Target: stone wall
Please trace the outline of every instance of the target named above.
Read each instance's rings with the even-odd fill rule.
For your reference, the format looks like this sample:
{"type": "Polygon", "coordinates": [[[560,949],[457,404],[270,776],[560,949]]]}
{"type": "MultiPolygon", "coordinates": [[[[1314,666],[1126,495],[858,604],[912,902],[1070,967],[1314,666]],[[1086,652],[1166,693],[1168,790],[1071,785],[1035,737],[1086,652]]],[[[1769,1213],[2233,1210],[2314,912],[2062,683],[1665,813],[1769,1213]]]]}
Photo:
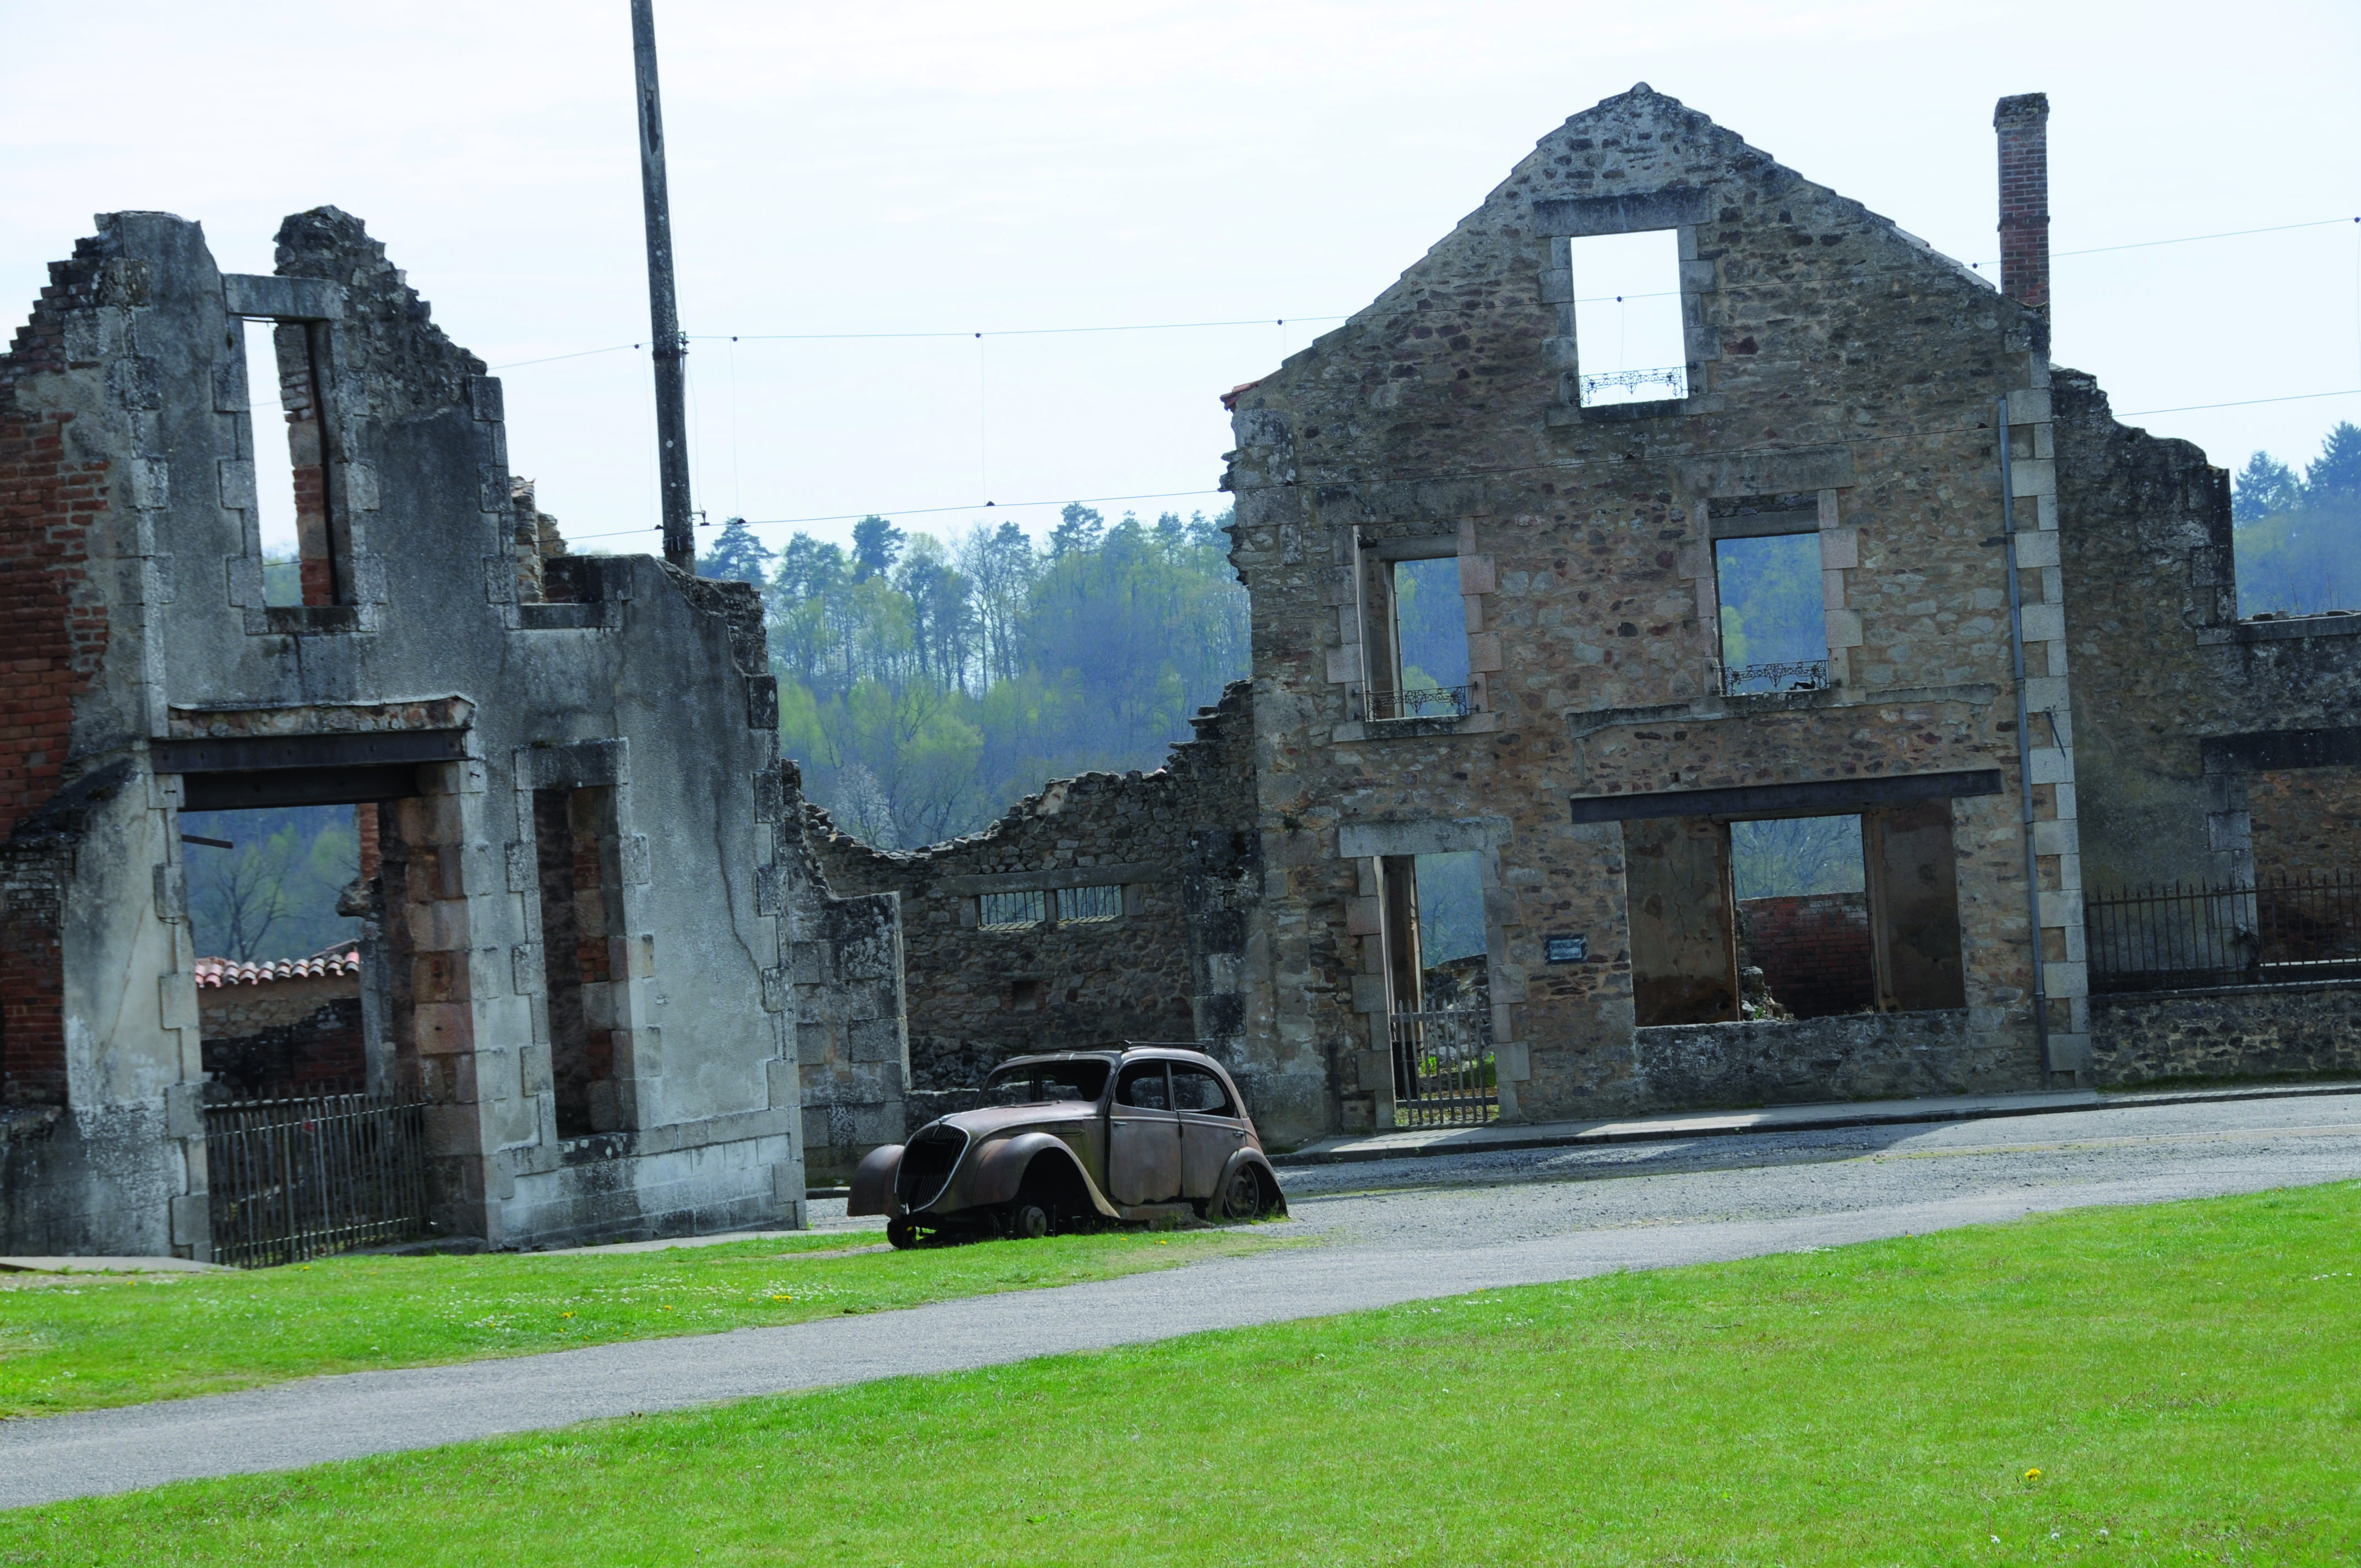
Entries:
{"type": "MultiPolygon", "coordinates": [[[[1273,1079],[1249,1043],[1240,998],[1253,906],[1259,893],[1253,815],[1251,696],[1242,682],[1192,721],[1196,734],[1151,773],[1094,773],[1052,783],[978,834],[907,852],[882,852],[834,829],[823,813],[810,812],[816,851],[833,890],[897,894],[902,906],[913,1088],[929,1094],[973,1086],[1004,1057],[1130,1039],[1193,1042],[1232,1068],[1267,1138],[1301,1138],[1320,1119],[1320,1090],[1273,1079]]],[[[807,1095],[818,1093],[807,1057],[807,1095]]]]}
{"type": "Polygon", "coordinates": [[[2054,561],[2060,514],[2045,313],[1644,84],[1567,120],[1370,306],[1232,396],[1235,563],[1250,589],[1268,963],[1253,989],[1249,1034],[1290,1070],[1334,1074],[1339,1123],[1391,1123],[1388,858],[1459,849],[1481,854],[1503,1119],[1557,1118],[1679,1105],[1697,1094],[1819,1098],[1928,1086],[2037,1089],[2079,1065],[2084,1042],[2073,733],[2063,718],[2016,733],[2004,552],[2001,425],[2023,555],[2030,674],[2062,693],[2068,599],[2054,561]],[[1760,1024],[1742,1036],[1793,1070],[1664,1069],[1662,1047],[1637,1038],[1625,828],[1631,820],[1872,810],[1888,785],[1940,799],[1959,926],[1949,961],[1965,1004],[1940,1023],[1760,1024]],[[1589,401],[1590,349],[1578,341],[1573,244],[1589,236],[1671,230],[1686,360],[1680,397],[1621,404],[1589,401]],[[1813,537],[1822,570],[1828,689],[1724,696],[1716,543],[1778,532],[1813,537]],[[1387,573],[1394,561],[1455,558],[1466,614],[1470,713],[1456,718],[1388,719],[1387,573]],[[2035,929],[2051,953],[2051,1060],[2039,1055],[2028,1002],[2035,929]],[[2031,740],[2039,894],[2028,889],[2018,762],[2031,740]],[[1858,1069],[1826,1041],[1908,1037],[1898,1065],[1858,1069]]]}
{"type": "Polygon", "coordinates": [[[2093,998],[2093,1075],[2100,1086],[2128,1086],[2191,1078],[2252,1078],[2361,1075],[2361,981],[2305,987],[2224,989],[2093,998]]]}
{"type": "Polygon", "coordinates": [[[2189,443],[2160,440],[2114,421],[2105,395],[2088,376],[2060,371],[2054,384],[2059,480],[2066,516],[2061,571],[2074,598],[2072,707],[2085,810],[2081,847],[2086,882],[2096,892],[2177,882],[2243,885],[2254,878],[2265,841],[2291,875],[2306,866],[2352,868],[2361,856],[2351,775],[2304,782],[2298,773],[2334,774],[2361,761],[2361,615],[2239,620],[2228,475],[2189,443]],[[2301,795],[2317,795],[2318,820],[2290,820],[2301,795]],[[2267,821],[2258,839],[2251,796],[2260,789],[2267,821]]]}
{"type": "Polygon", "coordinates": [[[2022,1063],[2011,1042],[1993,1030],[1991,1020],[1960,1012],[1868,1014],[1783,1023],[1747,1022],[1642,1028],[1635,1033],[1635,1059],[1653,1104],[1687,1107],[1743,1106],[1992,1092],[2022,1087],[2022,1063]]]}

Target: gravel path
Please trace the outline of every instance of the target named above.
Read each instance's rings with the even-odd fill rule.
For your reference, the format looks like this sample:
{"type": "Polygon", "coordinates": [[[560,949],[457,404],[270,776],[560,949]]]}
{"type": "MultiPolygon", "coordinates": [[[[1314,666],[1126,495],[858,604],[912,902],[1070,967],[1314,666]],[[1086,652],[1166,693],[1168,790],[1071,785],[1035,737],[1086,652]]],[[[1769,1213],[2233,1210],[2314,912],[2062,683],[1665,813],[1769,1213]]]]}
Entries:
{"type": "MultiPolygon", "coordinates": [[[[0,1424],[0,1508],[132,1489],[184,1478],[269,1470],[711,1401],[894,1376],[935,1373],[1519,1284],[1835,1245],[2098,1203],[2136,1203],[2361,1177],[2361,1095],[1985,1120],[1970,1123],[1424,1158],[1285,1172],[1297,1231],[1324,1245],[1085,1285],[956,1301],[903,1311],[435,1368],[324,1377],[259,1391],[0,1424]]],[[[820,1223],[858,1232],[837,1209],[820,1223]]]]}

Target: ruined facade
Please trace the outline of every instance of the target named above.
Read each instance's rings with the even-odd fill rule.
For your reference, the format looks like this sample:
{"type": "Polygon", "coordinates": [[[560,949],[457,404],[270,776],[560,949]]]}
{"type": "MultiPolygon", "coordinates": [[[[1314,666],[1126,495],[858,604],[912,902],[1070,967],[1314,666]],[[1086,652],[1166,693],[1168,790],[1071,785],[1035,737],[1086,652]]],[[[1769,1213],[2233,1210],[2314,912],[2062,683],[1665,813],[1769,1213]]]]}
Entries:
{"type": "Polygon", "coordinates": [[[207,1255],[209,1243],[201,1024],[178,812],[342,801],[374,806],[381,865],[361,888],[363,1024],[370,1086],[424,1102],[434,1234],[508,1245],[797,1222],[804,1192],[795,1025],[846,1026],[853,1011],[800,977],[838,970],[830,933],[892,934],[892,901],[831,902],[804,849],[797,773],[776,755],[776,702],[752,590],[692,579],[651,558],[566,555],[508,472],[499,382],[445,336],[357,219],[324,207],[287,220],[272,276],[222,275],[195,225],[163,214],[109,214],[53,279],[0,368],[0,635],[12,655],[0,756],[0,1252],[207,1255]],[[268,603],[255,499],[258,468],[295,487],[302,602],[268,603]],[[272,320],[289,442],[252,427],[243,321],[272,320]]]}
{"type": "MultiPolygon", "coordinates": [[[[1569,120],[1373,305],[1232,398],[1237,564],[1253,594],[1257,751],[1271,965],[1249,1027],[1280,1060],[1331,1070],[1340,1125],[1391,1125],[1405,1080],[1395,1016],[1419,1008],[1411,880],[1422,856],[1472,850],[1480,859],[1499,1115],[1525,1120],[1700,1104],[2043,1087],[2090,1072],[2074,735],[2066,641],[2075,584],[2059,543],[2077,524],[2048,352],[2043,100],[2006,100],[2000,114],[2007,291],[1644,84],[1569,120]],[[1732,823],[1820,815],[1861,818],[1874,1007],[1844,1017],[1745,1018],[1730,854],[1732,823]],[[1574,247],[1599,236],[1664,235],[1686,363],[1651,373],[1671,396],[1615,399],[1610,344],[1581,341],[1574,247]],[[1734,540],[1793,538],[1816,555],[1827,646],[1765,683],[1725,655],[1717,557],[1734,540]],[[1466,616],[1465,685],[1440,711],[1411,701],[1397,593],[1405,563],[1455,562],[1466,616]],[[2019,736],[2004,522],[2002,442],[2008,444],[2031,734],[2019,736]],[[2048,1003],[2036,1027],[2033,945],[2038,937],[2048,1003]]],[[[2193,484],[2213,472],[2186,450],[2163,459],[2193,484]]]]}
{"type": "Polygon", "coordinates": [[[840,1164],[951,1107],[1004,1057],[1130,1040],[1192,1043],[1229,1066],[1266,1137],[1298,1142],[1327,1126],[1325,1075],[1280,1075],[1247,1038],[1246,1001],[1260,894],[1260,834],[1254,830],[1253,725],[1249,687],[1240,682],[1191,722],[1196,734],[1151,773],[1095,773],[1053,783],[975,835],[909,852],[884,852],[834,830],[823,813],[808,806],[816,854],[838,892],[893,892],[901,901],[909,984],[908,1056],[897,1077],[891,1064],[836,1063],[807,1048],[803,1058],[815,1171],[820,1169],[822,1109],[840,1125],[829,1152],[840,1164]]]}

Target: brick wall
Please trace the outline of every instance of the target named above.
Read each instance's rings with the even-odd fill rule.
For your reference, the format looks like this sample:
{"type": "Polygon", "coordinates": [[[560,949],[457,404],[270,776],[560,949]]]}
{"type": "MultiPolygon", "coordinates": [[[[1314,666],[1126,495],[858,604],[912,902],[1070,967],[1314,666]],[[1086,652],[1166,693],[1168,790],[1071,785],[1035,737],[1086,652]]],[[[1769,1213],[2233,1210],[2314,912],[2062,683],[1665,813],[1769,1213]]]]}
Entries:
{"type": "Polygon", "coordinates": [[[1771,996],[1798,1019],[1864,1012],[1875,1004],[1872,947],[1864,894],[1854,893],[1741,901],[1741,936],[1752,962],[1763,970],[1771,996]]]}
{"type": "MultiPolygon", "coordinates": [[[[62,311],[95,301],[109,280],[96,242],[86,241],[72,261],[51,265],[51,282],[0,365],[0,844],[5,844],[62,785],[76,700],[86,691],[104,654],[109,623],[88,577],[91,527],[106,508],[107,463],[80,459],[70,438],[73,414],[23,406],[16,390],[25,378],[67,368],[62,311]]],[[[16,843],[0,866],[0,1104],[63,1104],[65,1093],[63,988],[57,921],[63,865],[32,843],[16,843]]]]}
{"type": "Polygon", "coordinates": [[[2001,99],[1993,119],[1998,141],[2000,215],[1999,227],[2004,292],[2046,313],[2049,303],[2048,212],[2047,181],[2047,123],[2048,105],[2046,94],[2032,93],[2001,99]]]}

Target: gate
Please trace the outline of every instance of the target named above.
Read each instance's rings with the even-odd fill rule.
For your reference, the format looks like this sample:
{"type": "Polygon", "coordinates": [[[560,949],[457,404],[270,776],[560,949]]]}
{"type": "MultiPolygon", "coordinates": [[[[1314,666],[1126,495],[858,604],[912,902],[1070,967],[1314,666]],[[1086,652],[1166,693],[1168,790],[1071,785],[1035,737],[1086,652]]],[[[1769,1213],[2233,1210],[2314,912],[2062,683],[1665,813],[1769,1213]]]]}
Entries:
{"type": "Polygon", "coordinates": [[[1393,1014],[1390,1017],[1396,1082],[1396,1124],[1400,1126],[1474,1125],[1494,1121],[1499,1111],[1489,1008],[1393,1014]]]}
{"type": "Polygon", "coordinates": [[[209,1104],[204,1109],[214,1261],[244,1268],[285,1264],[362,1247],[421,1239],[428,1231],[423,1152],[423,1105],[358,1093],[335,1093],[209,1104]]]}

